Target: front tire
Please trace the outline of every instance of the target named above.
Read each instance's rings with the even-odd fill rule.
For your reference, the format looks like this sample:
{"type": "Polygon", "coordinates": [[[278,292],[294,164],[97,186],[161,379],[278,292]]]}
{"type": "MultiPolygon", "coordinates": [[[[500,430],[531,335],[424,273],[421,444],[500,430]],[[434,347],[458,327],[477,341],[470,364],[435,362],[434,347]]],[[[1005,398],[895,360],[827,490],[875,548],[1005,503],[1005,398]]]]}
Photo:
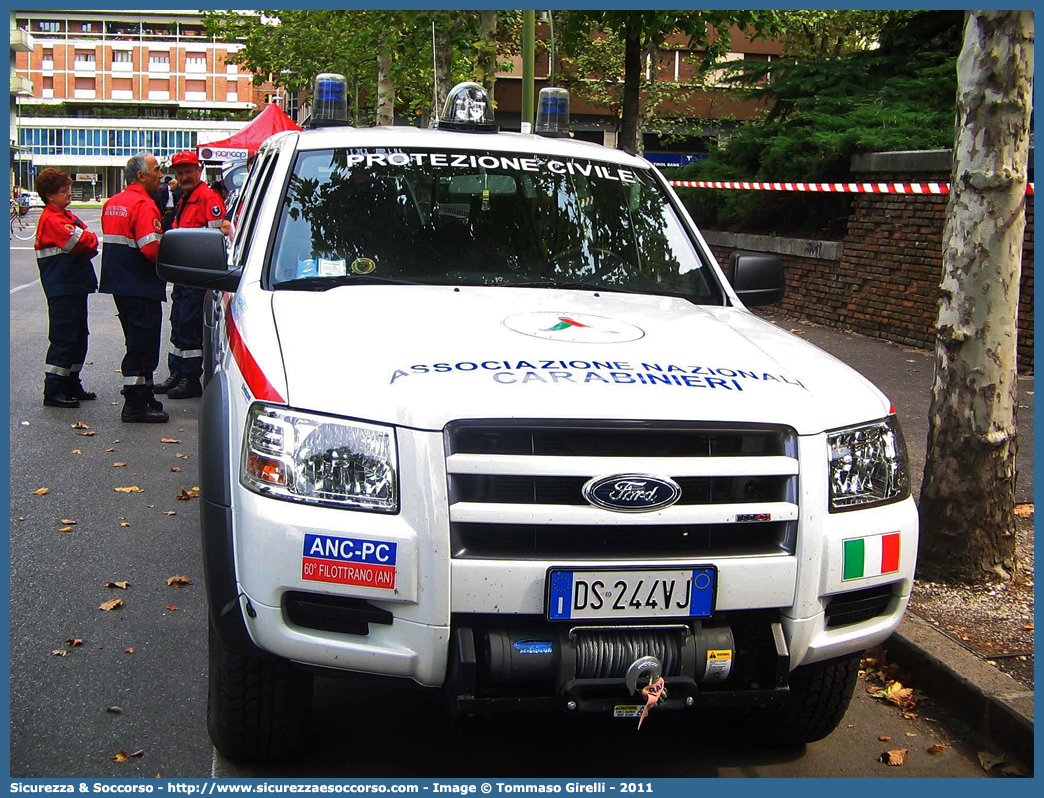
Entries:
{"type": "Polygon", "coordinates": [[[837,727],[849,707],[857,679],[862,652],[799,667],[790,674],[790,696],[783,707],[761,710],[752,720],[752,727],[748,730],[753,742],[769,746],[784,746],[806,744],[825,738],[837,727]]]}
{"type": "Polygon", "coordinates": [[[291,758],[303,748],[310,710],[313,679],[311,675],[294,669],[288,662],[279,658],[238,654],[224,648],[212,628],[209,634],[209,685],[207,715],[208,732],[215,747],[223,756],[233,761],[255,763],[291,758]]]}

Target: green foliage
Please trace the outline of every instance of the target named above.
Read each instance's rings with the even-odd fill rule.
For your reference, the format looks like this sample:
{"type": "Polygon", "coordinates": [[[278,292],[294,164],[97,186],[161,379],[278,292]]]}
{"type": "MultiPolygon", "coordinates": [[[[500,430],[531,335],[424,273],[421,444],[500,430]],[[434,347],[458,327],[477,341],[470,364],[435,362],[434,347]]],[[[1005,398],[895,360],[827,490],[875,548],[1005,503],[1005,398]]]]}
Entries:
{"type": "MultiPolygon", "coordinates": [[[[772,104],[764,118],[742,125],[723,147],[713,149],[707,160],[684,169],[682,179],[719,180],[826,181],[848,179],[851,156],[862,152],[946,148],[953,145],[956,86],[956,58],[961,46],[963,12],[931,11],[893,22],[882,29],[878,48],[797,63],[791,60],[769,64],[755,72],[734,73],[733,83],[747,86],[750,94],[772,104]]],[[[780,214],[792,215],[802,207],[809,218],[829,216],[804,194],[799,201],[770,192],[685,189],[685,201],[704,223],[752,229],[779,222],[780,214]]]]}

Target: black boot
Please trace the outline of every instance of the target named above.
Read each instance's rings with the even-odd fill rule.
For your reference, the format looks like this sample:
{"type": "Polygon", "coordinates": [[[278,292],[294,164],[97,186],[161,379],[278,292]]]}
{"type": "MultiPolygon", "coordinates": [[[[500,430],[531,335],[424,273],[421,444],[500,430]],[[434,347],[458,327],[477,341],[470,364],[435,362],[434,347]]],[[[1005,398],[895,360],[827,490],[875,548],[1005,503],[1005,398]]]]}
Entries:
{"type": "Polygon", "coordinates": [[[180,374],[176,372],[171,372],[167,379],[160,383],[153,385],[153,392],[156,394],[166,394],[172,388],[178,384],[181,378],[180,374]]]}
{"type": "Polygon", "coordinates": [[[77,375],[67,378],[67,389],[66,393],[70,396],[78,400],[85,400],[89,401],[97,399],[97,394],[91,391],[87,391],[81,384],[79,376],[77,375]]]}
{"type": "Polygon", "coordinates": [[[169,419],[168,414],[160,409],[156,409],[152,404],[154,400],[151,389],[147,386],[130,386],[124,389],[125,403],[121,413],[121,421],[129,423],[166,423],[169,419]]]}
{"type": "Polygon", "coordinates": [[[76,408],[80,406],[80,402],[75,398],[63,392],[58,394],[50,395],[45,394],[43,398],[43,406],[47,407],[76,408]]]}
{"type": "Polygon", "coordinates": [[[200,379],[197,377],[190,377],[186,375],[181,375],[177,384],[169,389],[167,393],[168,398],[175,400],[190,398],[200,397],[203,391],[200,379]]]}

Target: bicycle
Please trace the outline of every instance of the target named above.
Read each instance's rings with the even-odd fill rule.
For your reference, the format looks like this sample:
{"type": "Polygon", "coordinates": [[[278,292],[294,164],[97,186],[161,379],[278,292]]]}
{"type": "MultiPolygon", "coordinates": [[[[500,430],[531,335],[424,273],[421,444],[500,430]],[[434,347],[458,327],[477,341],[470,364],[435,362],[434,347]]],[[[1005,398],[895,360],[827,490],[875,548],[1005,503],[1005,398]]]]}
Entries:
{"type": "Polygon", "coordinates": [[[35,238],[38,223],[40,216],[40,208],[30,208],[23,215],[17,205],[12,205],[10,215],[10,231],[12,236],[18,240],[27,241],[35,238]]]}

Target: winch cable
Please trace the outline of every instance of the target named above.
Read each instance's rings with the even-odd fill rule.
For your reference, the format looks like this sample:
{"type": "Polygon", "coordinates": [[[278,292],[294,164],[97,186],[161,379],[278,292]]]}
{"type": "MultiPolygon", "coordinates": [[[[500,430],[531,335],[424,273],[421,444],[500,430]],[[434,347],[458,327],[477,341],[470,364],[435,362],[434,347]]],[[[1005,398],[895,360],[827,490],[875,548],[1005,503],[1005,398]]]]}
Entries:
{"type": "Polygon", "coordinates": [[[631,664],[641,656],[655,656],[662,663],[664,676],[676,675],[680,659],[680,643],[678,634],[666,631],[632,630],[618,632],[599,630],[589,634],[577,633],[577,662],[576,675],[580,678],[622,678],[631,664]]]}

